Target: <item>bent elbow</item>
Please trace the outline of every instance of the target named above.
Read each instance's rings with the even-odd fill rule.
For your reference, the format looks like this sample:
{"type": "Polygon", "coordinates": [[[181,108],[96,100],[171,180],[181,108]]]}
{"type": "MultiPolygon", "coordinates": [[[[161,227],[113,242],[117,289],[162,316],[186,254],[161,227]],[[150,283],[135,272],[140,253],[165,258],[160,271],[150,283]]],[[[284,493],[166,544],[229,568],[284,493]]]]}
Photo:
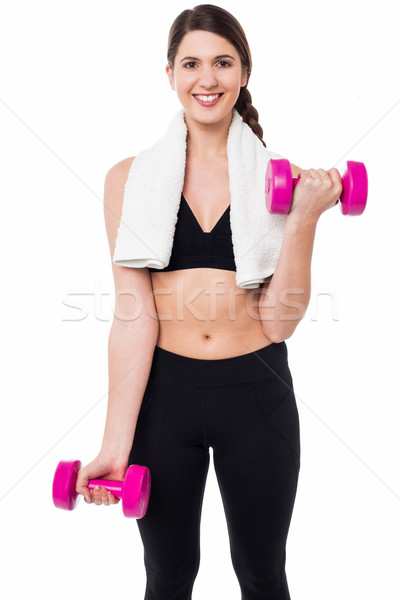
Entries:
{"type": "Polygon", "coordinates": [[[266,330],[264,327],[263,332],[264,334],[271,342],[276,343],[280,343],[288,339],[293,335],[295,328],[287,329],[283,330],[283,329],[279,330],[275,329],[276,330],[266,330]]]}
{"type": "Polygon", "coordinates": [[[273,343],[279,343],[284,340],[283,339],[281,332],[275,331],[265,330],[267,329],[263,328],[263,332],[266,337],[273,343]]]}

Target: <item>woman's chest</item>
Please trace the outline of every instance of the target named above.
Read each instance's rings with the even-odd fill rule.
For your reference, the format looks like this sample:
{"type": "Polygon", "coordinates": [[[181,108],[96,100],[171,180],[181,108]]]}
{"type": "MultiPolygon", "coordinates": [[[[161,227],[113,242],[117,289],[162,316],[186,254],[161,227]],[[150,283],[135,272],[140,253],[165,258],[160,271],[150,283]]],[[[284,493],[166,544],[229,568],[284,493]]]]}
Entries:
{"type": "Polygon", "coordinates": [[[184,184],[182,193],[195,216],[203,232],[207,232],[211,231],[221,216],[226,210],[230,203],[229,178],[227,161],[221,159],[213,163],[206,163],[193,160],[188,160],[186,164],[184,184]]]}

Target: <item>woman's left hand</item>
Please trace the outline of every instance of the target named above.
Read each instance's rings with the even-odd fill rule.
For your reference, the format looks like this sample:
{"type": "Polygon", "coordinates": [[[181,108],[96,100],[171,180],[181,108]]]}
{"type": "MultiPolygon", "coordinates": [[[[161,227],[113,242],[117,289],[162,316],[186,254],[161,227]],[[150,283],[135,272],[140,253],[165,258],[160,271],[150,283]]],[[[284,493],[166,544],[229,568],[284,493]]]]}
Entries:
{"type": "Polygon", "coordinates": [[[339,172],[336,168],[332,168],[327,171],[320,169],[301,170],[298,174],[300,179],[295,188],[293,193],[291,206],[288,215],[296,215],[302,219],[311,219],[316,221],[324,211],[336,205],[342,192],[342,179],[339,172]]]}

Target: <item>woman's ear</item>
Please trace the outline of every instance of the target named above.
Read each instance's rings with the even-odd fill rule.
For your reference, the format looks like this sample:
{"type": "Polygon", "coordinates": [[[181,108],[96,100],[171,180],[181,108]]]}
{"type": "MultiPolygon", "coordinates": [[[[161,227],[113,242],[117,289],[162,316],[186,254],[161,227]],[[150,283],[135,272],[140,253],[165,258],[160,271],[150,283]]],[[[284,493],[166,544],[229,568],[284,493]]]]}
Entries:
{"type": "Polygon", "coordinates": [[[175,91],[174,83],[173,70],[171,69],[169,65],[167,65],[165,69],[168,77],[171,88],[171,89],[175,91]]]}

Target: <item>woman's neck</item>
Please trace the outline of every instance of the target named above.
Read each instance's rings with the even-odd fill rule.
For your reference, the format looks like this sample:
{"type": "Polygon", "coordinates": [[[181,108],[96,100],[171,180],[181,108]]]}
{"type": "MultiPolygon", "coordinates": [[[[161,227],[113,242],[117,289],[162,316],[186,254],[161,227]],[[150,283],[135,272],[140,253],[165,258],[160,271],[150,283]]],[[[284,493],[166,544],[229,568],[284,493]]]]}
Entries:
{"type": "Polygon", "coordinates": [[[187,158],[191,158],[199,160],[210,161],[222,158],[226,158],[227,154],[227,140],[232,117],[228,115],[216,123],[209,124],[196,121],[189,118],[185,115],[185,120],[188,131],[187,138],[187,158]]]}

